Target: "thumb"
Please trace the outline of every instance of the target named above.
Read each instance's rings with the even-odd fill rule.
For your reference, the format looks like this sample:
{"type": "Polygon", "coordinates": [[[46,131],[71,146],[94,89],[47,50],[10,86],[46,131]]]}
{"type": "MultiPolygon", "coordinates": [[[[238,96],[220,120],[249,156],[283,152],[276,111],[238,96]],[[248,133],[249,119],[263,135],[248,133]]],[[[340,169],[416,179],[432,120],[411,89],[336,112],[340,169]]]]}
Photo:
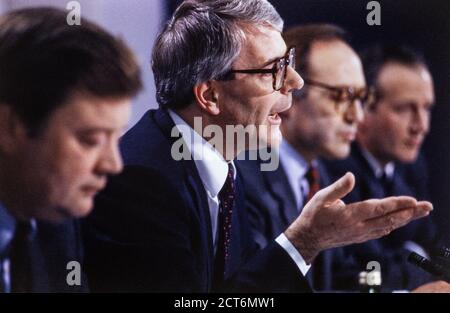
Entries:
{"type": "Polygon", "coordinates": [[[338,180],[332,184],[325,188],[320,191],[320,196],[324,202],[334,202],[342,198],[350,192],[354,188],[355,182],[355,176],[350,172],[348,172],[338,180]]]}

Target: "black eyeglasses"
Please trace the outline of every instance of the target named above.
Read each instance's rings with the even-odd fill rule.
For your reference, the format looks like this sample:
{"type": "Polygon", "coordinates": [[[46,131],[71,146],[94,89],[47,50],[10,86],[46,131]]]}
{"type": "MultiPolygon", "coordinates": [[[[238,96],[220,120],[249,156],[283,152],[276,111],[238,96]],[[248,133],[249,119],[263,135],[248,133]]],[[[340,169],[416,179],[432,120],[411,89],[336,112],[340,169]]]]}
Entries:
{"type": "Polygon", "coordinates": [[[271,69],[242,69],[230,70],[227,74],[237,73],[254,74],[262,74],[271,73],[273,77],[273,89],[276,91],[280,90],[283,86],[287,75],[287,66],[291,67],[295,70],[295,46],[289,48],[285,56],[276,61],[271,69]]]}
{"type": "Polygon", "coordinates": [[[375,92],[373,88],[361,87],[363,88],[356,88],[348,86],[333,86],[323,83],[312,80],[311,79],[303,78],[305,85],[315,86],[330,91],[331,99],[335,101],[337,109],[341,114],[347,111],[351,104],[358,99],[363,107],[368,105],[372,103],[375,99],[375,92]]]}

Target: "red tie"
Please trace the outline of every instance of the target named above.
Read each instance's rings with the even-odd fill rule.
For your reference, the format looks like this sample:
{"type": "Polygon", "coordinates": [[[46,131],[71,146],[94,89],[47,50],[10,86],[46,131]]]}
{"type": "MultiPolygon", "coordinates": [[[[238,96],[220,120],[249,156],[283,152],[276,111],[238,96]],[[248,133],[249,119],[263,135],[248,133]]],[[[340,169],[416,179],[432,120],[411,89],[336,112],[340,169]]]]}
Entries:
{"type": "Polygon", "coordinates": [[[309,191],[306,200],[306,202],[310,200],[314,195],[316,192],[320,190],[319,176],[319,172],[315,166],[311,164],[305,176],[308,182],[309,186],[309,191]]]}

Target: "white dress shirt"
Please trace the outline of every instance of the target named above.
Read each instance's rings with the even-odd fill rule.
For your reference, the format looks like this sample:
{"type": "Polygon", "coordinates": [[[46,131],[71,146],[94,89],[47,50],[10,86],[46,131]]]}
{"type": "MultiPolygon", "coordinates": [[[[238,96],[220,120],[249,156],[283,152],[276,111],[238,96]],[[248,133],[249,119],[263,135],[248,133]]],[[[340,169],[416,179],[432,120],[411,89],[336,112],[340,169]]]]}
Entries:
{"type": "MultiPolygon", "coordinates": [[[[181,117],[171,110],[168,110],[169,114],[183,138],[192,156],[205,189],[207,195],[210,212],[214,250],[216,252],[217,240],[217,229],[219,205],[219,200],[218,195],[226,180],[228,173],[228,163],[218,151],[183,120],[181,117]]],[[[306,263],[301,255],[289,241],[283,233],[276,238],[276,242],[287,252],[297,265],[304,276],[311,266],[306,263]]],[[[232,160],[231,163],[235,170],[234,172],[236,177],[236,169],[232,160]]]]}
{"type": "Polygon", "coordinates": [[[379,179],[385,174],[387,178],[392,179],[394,175],[395,167],[395,166],[394,162],[390,162],[383,166],[380,163],[369,151],[362,147],[361,146],[361,151],[363,155],[366,159],[373,172],[375,175],[375,177],[379,179]]]}

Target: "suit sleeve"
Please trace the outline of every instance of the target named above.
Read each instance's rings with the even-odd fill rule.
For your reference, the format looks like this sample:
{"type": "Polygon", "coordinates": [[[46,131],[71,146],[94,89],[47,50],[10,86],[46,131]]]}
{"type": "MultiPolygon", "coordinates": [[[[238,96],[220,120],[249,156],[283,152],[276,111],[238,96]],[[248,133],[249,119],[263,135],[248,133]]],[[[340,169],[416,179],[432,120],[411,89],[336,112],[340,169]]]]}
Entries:
{"type": "Polygon", "coordinates": [[[236,271],[225,283],[223,291],[240,292],[311,292],[311,288],[295,262],[292,259],[286,251],[274,240],[269,241],[265,248],[261,249],[257,242],[256,243],[250,231],[250,225],[248,219],[248,207],[244,199],[245,190],[243,185],[241,184],[239,189],[241,202],[238,204],[239,212],[240,229],[242,229],[241,239],[247,242],[244,246],[244,254],[242,258],[242,263],[236,271]]]}
{"type": "MultiPolygon", "coordinates": [[[[193,217],[193,209],[187,206],[185,197],[174,192],[176,188],[157,172],[143,167],[127,167],[122,174],[111,179],[106,189],[97,197],[94,211],[84,222],[84,240],[86,248],[85,269],[92,292],[206,292],[211,290],[212,277],[207,275],[208,260],[211,260],[207,243],[201,241],[204,236],[199,234],[199,220],[193,217]]],[[[231,275],[219,289],[212,291],[238,292],[309,291],[309,287],[298,269],[287,253],[275,242],[259,252],[250,235],[244,210],[239,210],[238,216],[240,234],[239,241],[241,255],[231,275]]]]}

